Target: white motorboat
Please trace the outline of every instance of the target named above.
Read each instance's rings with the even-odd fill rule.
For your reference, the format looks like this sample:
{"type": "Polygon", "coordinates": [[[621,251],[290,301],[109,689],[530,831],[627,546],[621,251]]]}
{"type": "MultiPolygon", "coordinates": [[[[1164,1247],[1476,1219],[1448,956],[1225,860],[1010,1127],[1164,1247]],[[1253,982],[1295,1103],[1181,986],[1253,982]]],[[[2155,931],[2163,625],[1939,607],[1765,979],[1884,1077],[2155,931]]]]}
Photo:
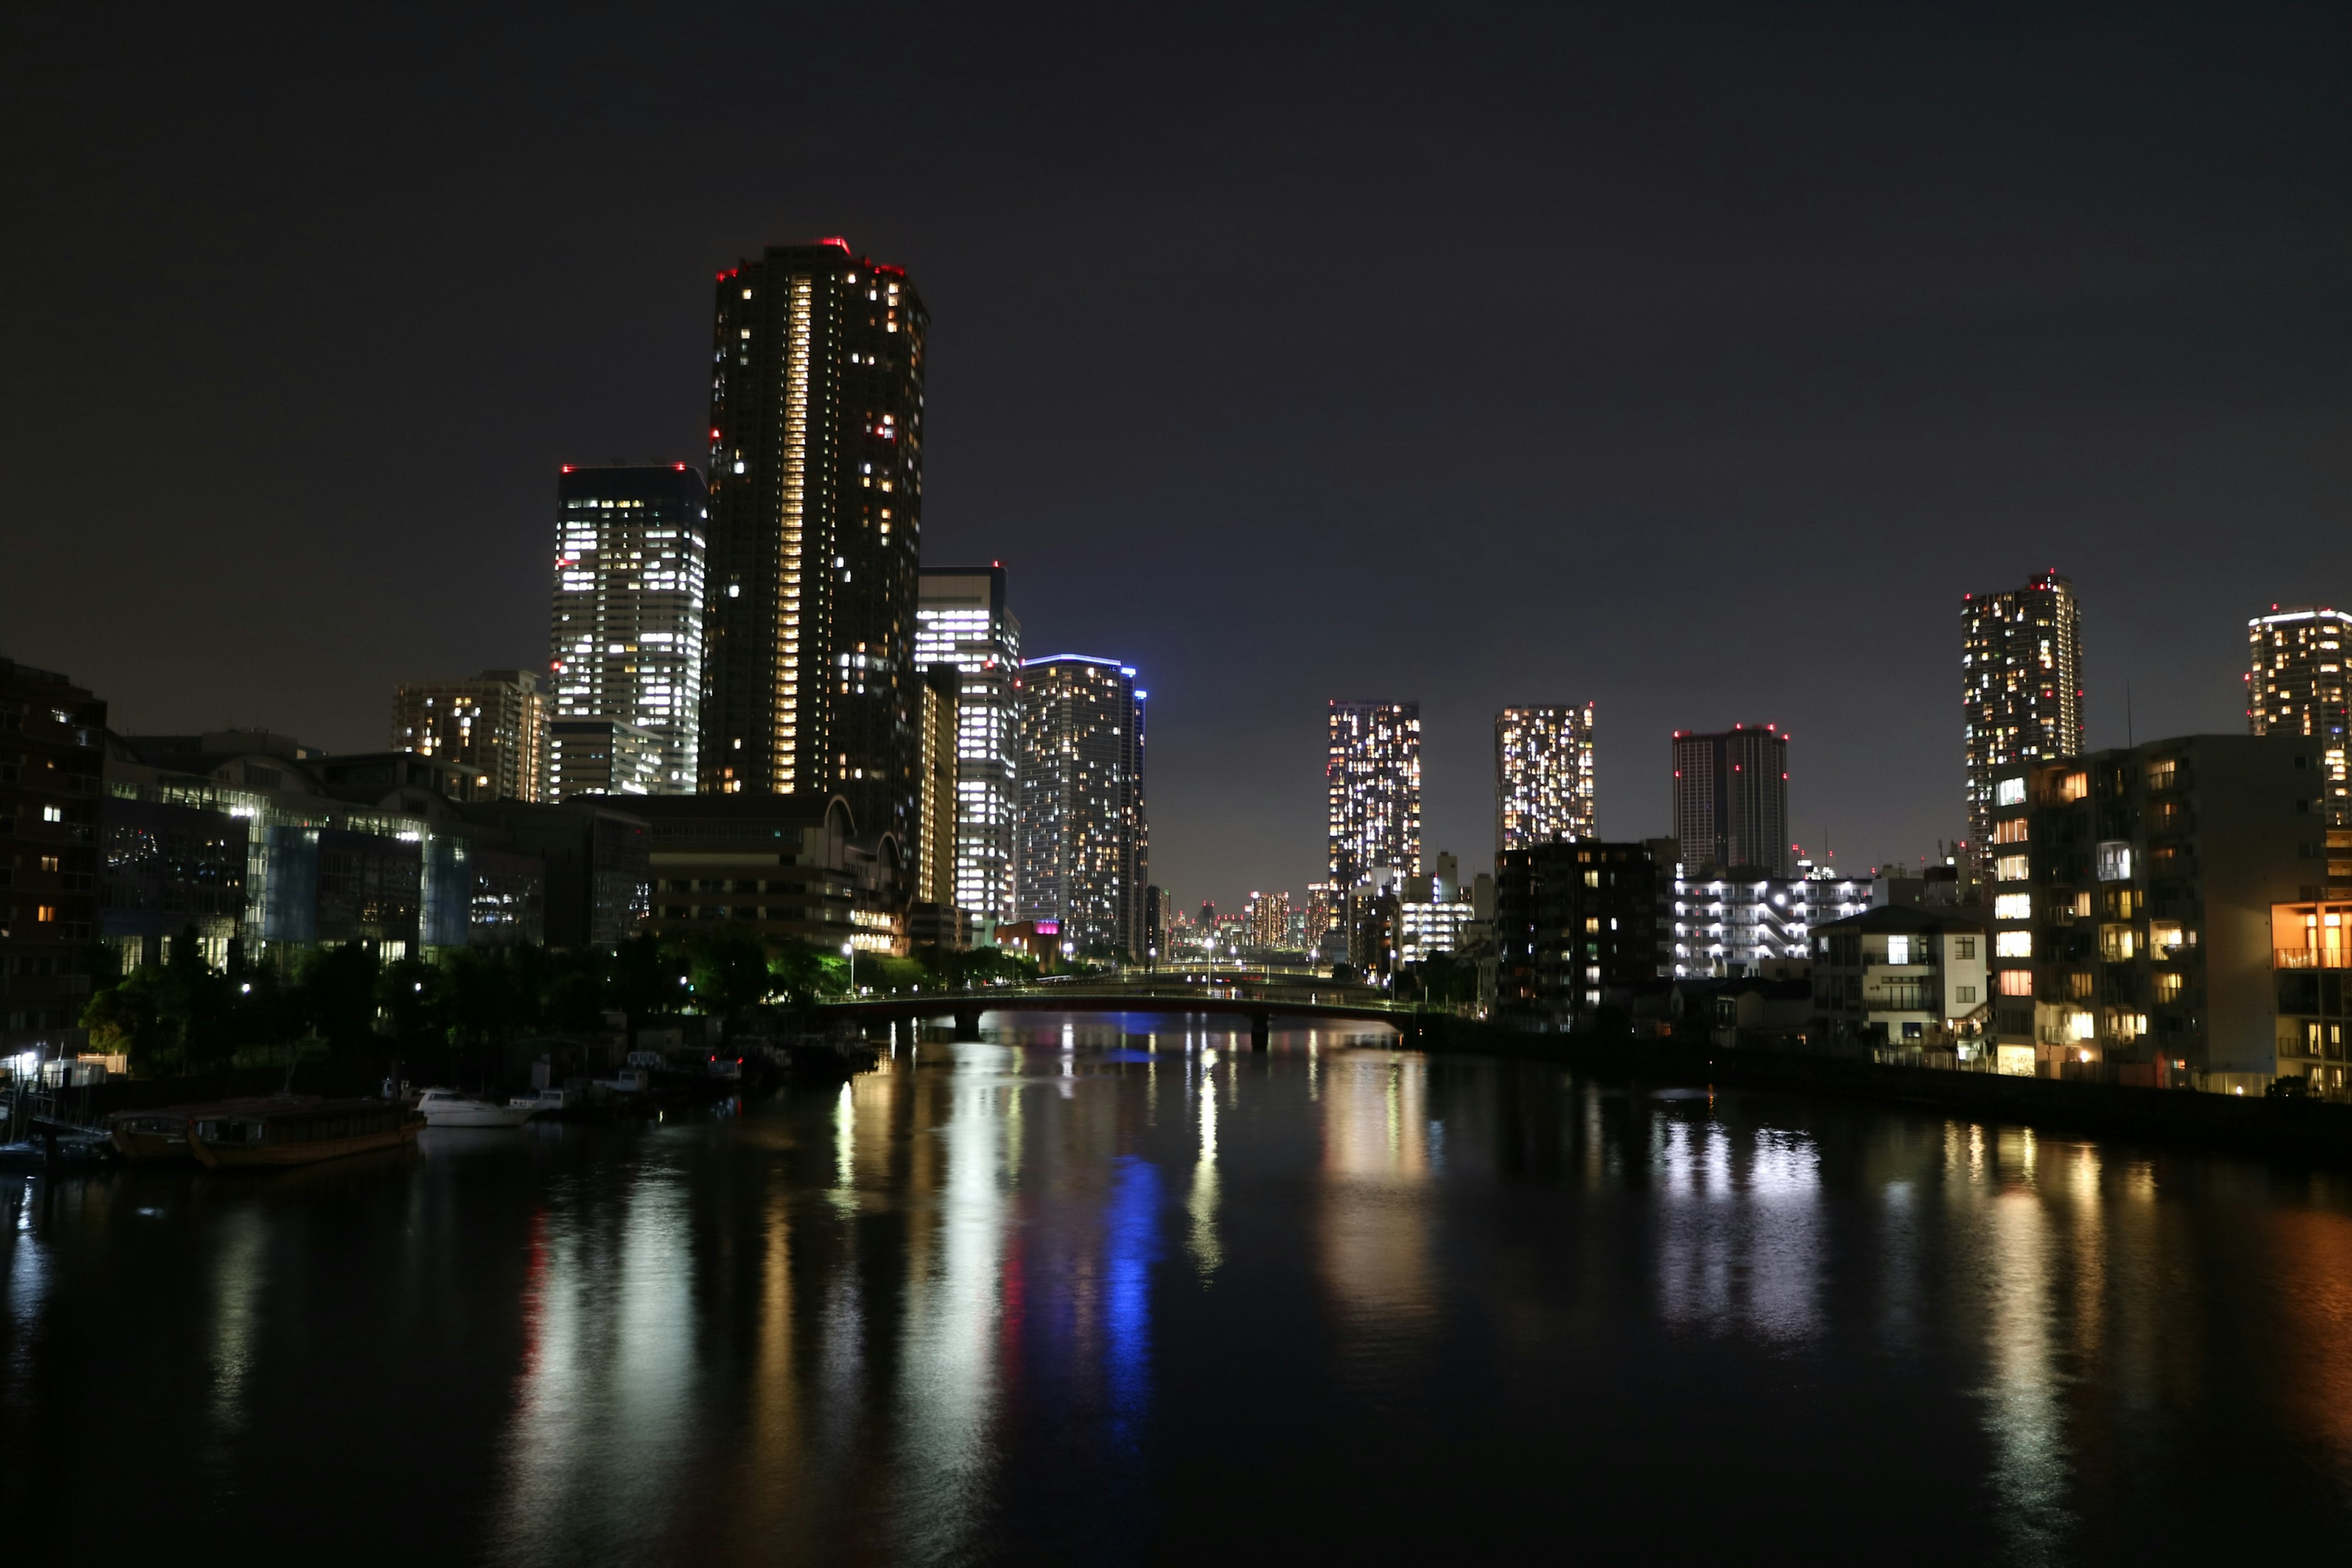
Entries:
{"type": "Polygon", "coordinates": [[[430,1128],[457,1128],[487,1129],[519,1127],[536,1114],[538,1107],[500,1106],[446,1089],[427,1088],[418,1100],[417,1108],[430,1128]]]}

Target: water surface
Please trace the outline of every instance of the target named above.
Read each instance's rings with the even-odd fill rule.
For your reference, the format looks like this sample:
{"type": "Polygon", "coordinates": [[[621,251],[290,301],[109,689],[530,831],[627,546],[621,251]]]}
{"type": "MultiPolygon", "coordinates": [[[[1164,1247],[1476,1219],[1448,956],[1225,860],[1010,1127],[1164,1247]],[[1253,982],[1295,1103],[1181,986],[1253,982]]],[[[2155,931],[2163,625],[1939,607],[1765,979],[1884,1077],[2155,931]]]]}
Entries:
{"type": "Polygon", "coordinates": [[[418,1150],[271,1176],[138,1173],[84,1182],[0,1181],[0,1474],[15,1542],[76,1537],[105,1557],[515,1563],[1684,1561],[1870,1554],[1927,1563],[2289,1558],[2339,1562],[2352,1536],[2352,1188],[2342,1177],[2066,1139],[1845,1101],[1615,1087],[1532,1064],[1409,1055],[1324,1034],[1278,1034],[1269,1053],[1174,1018],[1027,1024],[1015,1043],[906,1046],[873,1076],[660,1126],[426,1134],[418,1150]]]}

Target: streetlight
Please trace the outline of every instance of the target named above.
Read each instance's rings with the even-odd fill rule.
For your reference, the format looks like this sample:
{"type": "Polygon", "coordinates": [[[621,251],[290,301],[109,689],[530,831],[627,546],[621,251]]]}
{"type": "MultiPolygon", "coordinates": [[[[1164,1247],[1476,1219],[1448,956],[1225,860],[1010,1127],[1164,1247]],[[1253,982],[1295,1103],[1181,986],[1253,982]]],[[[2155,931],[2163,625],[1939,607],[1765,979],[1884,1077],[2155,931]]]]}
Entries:
{"type": "Polygon", "coordinates": [[[850,995],[854,998],[856,993],[855,979],[855,950],[854,942],[845,942],[843,945],[842,952],[848,961],[849,972],[849,986],[850,995]]]}

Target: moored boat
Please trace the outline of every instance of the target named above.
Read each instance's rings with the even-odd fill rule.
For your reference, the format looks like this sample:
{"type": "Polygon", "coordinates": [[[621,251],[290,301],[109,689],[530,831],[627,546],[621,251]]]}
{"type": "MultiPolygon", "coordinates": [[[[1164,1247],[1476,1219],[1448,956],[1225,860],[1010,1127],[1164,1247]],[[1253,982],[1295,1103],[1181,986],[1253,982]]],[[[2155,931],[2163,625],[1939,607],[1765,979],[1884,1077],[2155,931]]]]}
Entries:
{"type": "Polygon", "coordinates": [[[500,1129],[519,1127],[536,1114],[537,1106],[498,1105],[444,1088],[427,1088],[420,1096],[416,1108],[431,1128],[500,1129]]]}
{"type": "Polygon", "coordinates": [[[294,1166],[393,1147],[413,1141],[425,1123],[409,1107],[397,1101],[369,1098],[275,1104],[196,1108],[188,1117],[186,1139],[196,1158],[209,1168],[223,1169],[294,1166]]]}
{"type": "Polygon", "coordinates": [[[153,1107],[116,1112],[108,1119],[108,1140],[126,1161],[136,1163],[187,1162],[196,1157],[185,1136],[190,1117],[203,1113],[219,1114],[246,1110],[295,1109],[318,1103],[317,1096],[280,1095],[221,1101],[153,1107]]]}

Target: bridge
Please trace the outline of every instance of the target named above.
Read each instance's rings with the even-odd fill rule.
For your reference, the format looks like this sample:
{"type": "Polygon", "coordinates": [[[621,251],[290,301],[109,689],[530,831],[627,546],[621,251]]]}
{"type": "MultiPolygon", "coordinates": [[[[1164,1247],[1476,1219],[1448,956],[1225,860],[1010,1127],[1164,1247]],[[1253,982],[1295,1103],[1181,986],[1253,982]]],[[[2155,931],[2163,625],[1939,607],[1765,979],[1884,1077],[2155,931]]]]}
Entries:
{"type": "Polygon", "coordinates": [[[1265,1049],[1276,1016],[1380,1024],[1394,1028],[1408,1043],[1419,1037],[1421,1014],[1373,988],[1336,983],[1206,982],[1158,979],[1127,981],[1087,977],[1069,984],[1042,984],[822,1001],[812,1010],[818,1019],[866,1022],[951,1019],[958,1036],[976,1039],[983,1012],[1153,1013],[1248,1019],[1252,1049],[1265,1049]]]}

